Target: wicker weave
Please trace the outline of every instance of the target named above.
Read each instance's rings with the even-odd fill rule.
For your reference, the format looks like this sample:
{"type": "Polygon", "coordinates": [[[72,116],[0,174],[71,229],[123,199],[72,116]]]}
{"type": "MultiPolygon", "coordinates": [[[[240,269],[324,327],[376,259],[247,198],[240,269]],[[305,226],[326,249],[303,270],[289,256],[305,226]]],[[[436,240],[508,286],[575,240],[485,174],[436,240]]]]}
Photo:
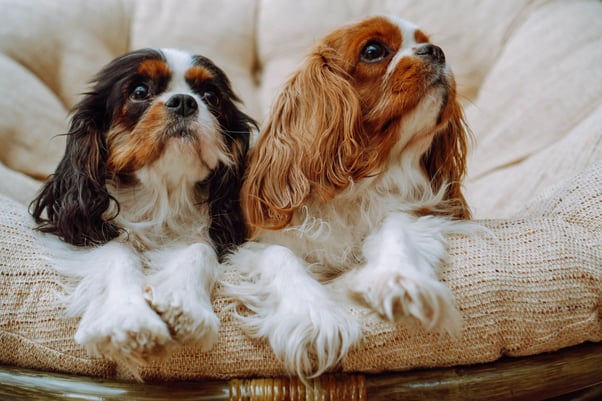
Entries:
{"type": "Polygon", "coordinates": [[[230,396],[232,401],[254,401],[265,400],[278,401],[282,400],[293,401],[334,401],[338,400],[355,401],[363,401],[367,400],[366,381],[364,375],[325,375],[317,379],[310,381],[307,386],[297,378],[272,378],[243,380],[239,379],[230,380],[229,387],[230,396]]]}

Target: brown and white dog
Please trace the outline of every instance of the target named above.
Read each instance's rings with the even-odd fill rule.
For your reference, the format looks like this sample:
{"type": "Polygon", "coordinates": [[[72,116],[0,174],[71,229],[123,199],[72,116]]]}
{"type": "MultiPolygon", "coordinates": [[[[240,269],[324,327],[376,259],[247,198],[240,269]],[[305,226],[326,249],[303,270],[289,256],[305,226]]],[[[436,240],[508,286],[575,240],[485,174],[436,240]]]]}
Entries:
{"type": "Polygon", "coordinates": [[[219,272],[219,256],[244,240],[246,234],[239,198],[250,134],[256,124],[236,106],[237,99],[224,72],[207,58],[172,49],[142,49],[124,55],[111,62],[97,75],[92,88],[75,108],[67,138],[66,152],[56,171],[32,203],[31,210],[41,231],[54,234],[63,241],[49,239],[54,250],[49,262],[59,269],[74,286],[67,300],[69,314],[81,317],[74,339],[93,354],[121,361],[132,367],[160,355],[172,345],[192,341],[201,343],[202,348],[210,348],[216,339],[219,321],[212,308],[210,296],[219,272]]]}
{"type": "Polygon", "coordinates": [[[240,248],[229,261],[242,274],[240,283],[224,285],[227,294],[248,309],[238,316],[249,335],[267,340],[288,371],[302,376],[318,375],[335,366],[361,338],[360,322],[349,313],[352,303],[361,303],[391,322],[412,316],[428,328],[456,334],[461,330],[461,318],[450,290],[438,279],[438,269],[447,256],[446,237],[451,232],[471,232],[471,223],[461,222],[471,216],[460,188],[465,170],[468,134],[457,98],[454,79],[442,49],[429,42],[429,38],[412,23],[393,17],[373,17],[332,32],[317,43],[299,70],[288,80],[278,97],[252,152],[242,193],[243,208],[254,241],[240,248]]]}

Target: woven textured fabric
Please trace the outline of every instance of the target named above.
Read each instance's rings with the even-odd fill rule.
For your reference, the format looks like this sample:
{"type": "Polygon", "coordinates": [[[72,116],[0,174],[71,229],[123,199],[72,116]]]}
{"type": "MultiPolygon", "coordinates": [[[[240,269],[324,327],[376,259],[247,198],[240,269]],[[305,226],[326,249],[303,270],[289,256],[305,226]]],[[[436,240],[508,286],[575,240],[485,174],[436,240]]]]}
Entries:
{"type": "MultiPolygon", "coordinates": [[[[442,271],[442,277],[454,292],[457,304],[464,317],[464,334],[456,341],[442,334],[427,332],[412,320],[394,324],[385,322],[359,308],[353,311],[362,318],[365,334],[362,342],[343,362],[341,370],[367,372],[456,365],[492,361],[503,355],[520,356],[552,351],[587,341],[602,341],[602,320],[600,316],[602,287],[602,163],[597,163],[579,176],[550,189],[515,219],[482,221],[495,237],[485,234],[478,238],[453,237],[450,242],[450,260],[442,271]]],[[[59,276],[50,269],[45,260],[47,253],[24,206],[4,197],[1,203],[0,227],[0,363],[30,368],[121,379],[133,379],[131,373],[108,361],[89,357],[73,340],[77,319],[65,318],[61,309],[56,307],[56,294],[62,292],[59,276]]],[[[226,308],[227,302],[217,294],[213,303],[221,321],[219,340],[212,350],[203,354],[191,346],[181,348],[168,358],[141,369],[140,374],[145,380],[163,380],[242,377],[251,375],[272,376],[285,373],[267,345],[244,335],[226,308]]],[[[236,272],[228,271],[225,277],[236,281],[236,272]]]]}
{"type": "Polygon", "coordinates": [[[590,1],[545,1],[524,16],[525,20],[516,24],[516,28],[508,38],[494,65],[479,88],[479,95],[466,109],[467,120],[476,136],[476,147],[469,153],[468,178],[465,182],[467,200],[477,218],[511,218],[534,196],[560,181],[580,173],[597,160],[602,160],[602,92],[598,89],[602,84],[602,71],[599,67],[602,62],[602,2],[590,1]],[[538,49],[536,58],[532,49],[538,49]]]}

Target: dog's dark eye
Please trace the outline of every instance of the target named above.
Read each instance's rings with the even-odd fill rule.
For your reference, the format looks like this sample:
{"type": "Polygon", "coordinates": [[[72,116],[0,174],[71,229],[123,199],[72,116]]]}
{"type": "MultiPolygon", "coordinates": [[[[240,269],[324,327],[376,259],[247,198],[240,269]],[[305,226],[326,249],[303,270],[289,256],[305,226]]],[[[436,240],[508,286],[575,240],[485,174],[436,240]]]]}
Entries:
{"type": "Polygon", "coordinates": [[[389,53],[388,49],[383,43],[376,41],[370,41],[363,47],[360,54],[361,60],[367,63],[374,63],[379,62],[386,58],[389,53]]]}
{"type": "Polygon", "coordinates": [[[131,98],[135,100],[145,100],[149,98],[150,96],[150,89],[147,85],[143,84],[140,84],[135,87],[134,88],[131,93],[131,98]]]}
{"type": "Polygon", "coordinates": [[[220,101],[219,96],[213,91],[210,90],[203,92],[201,97],[204,102],[208,105],[214,107],[218,106],[220,101]]]}

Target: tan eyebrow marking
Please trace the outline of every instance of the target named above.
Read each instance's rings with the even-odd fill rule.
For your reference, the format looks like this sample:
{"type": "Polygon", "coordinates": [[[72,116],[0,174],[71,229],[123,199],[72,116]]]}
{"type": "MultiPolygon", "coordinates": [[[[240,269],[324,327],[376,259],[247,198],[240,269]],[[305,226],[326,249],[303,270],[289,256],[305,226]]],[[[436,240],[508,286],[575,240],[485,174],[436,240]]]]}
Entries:
{"type": "Polygon", "coordinates": [[[201,83],[201,82],[215,78],[215,76],[212,72],[201,66],[194,66],[187,70],[185,74],[185,78],[187,82],[201,83]]]}
{"type": "Polygon", "coordinates": [[[425,33],[418,29],[418,30],[415,31],[414,36],[416,43],[428,43],[429,41],[429,37],[425,33]]]}
{"type": "Polygon", "coordinates": [[[146,76],[154,80],[155,79],[161,77],[165,77],[170,75],[170,71],[169,67],[166,62],[160,60],[152,59],[142,61],[138,67],[137,72],[142,75],[146,76]]]}

